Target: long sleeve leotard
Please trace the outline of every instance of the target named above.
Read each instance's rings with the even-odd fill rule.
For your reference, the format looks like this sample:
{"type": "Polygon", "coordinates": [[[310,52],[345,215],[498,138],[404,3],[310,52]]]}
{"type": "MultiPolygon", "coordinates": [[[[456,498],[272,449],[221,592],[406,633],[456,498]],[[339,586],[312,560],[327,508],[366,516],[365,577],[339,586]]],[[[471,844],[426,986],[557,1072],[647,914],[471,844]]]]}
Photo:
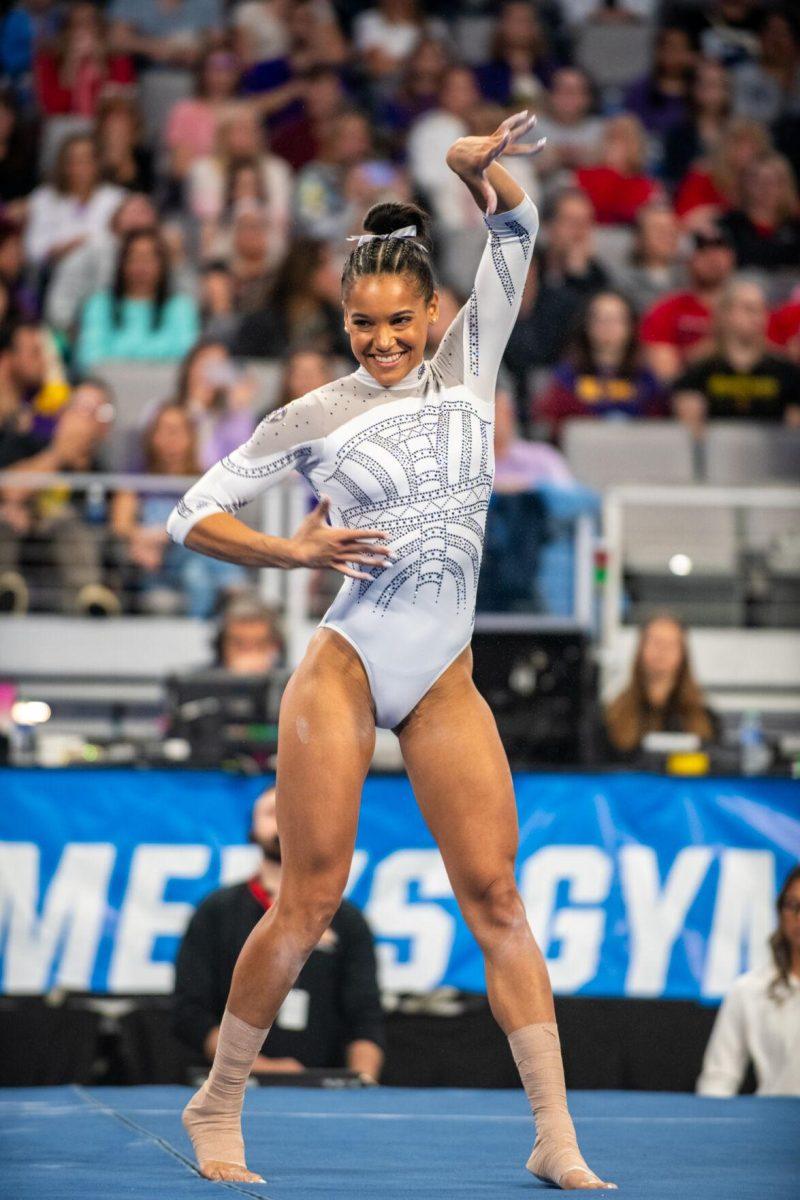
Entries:
{"type": "Polygon", "coordinates": [[[396,560],[385,567],[365,568],[373,577],[368,582],[347,577],[321,624],[339,632],[359,653],[371,686],[378,726],[395,728],[471,640],[487,510],[493,482],[493,403],[497,372],[516,317],[538,227],[537,210],[527,195],[515,209],[486,218],[488,236],[472,293],[446,333],[435,356],[387,389],[362,368],[267,415],[248,442],[215,465],[188,491],[169,517],[168,532],[180,543],[195,523],[216,512],[233,513],[292,470],[300,471],[316,494],[331,498],[330,520],[336,526],[387,531],[396,560]]]}

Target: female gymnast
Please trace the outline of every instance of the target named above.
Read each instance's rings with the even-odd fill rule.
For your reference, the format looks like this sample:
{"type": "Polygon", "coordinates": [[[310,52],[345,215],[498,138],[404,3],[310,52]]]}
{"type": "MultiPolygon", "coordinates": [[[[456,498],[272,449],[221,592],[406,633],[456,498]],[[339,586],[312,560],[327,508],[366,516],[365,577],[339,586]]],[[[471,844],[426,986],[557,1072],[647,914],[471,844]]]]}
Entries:
{"type": "Polygon", "coordinates": [[[361,791],[372,758],[376,725],[396,731],[414,793],[441,851],[458,904],[484,955],[490,1008],[508,1038],[536,1121],[536,1139],[527,1167],[533,1174],[565,1189],[606,1187],[580,1155],[567,1105],[559,1039],[547,969],[528,925],[514,875],[518,830],[511,775],[492,715],[472,682],[470,644],[486,514],[492,485],[493,394],[499,364],[517,314],[539,222],[535,206],[497,159],[502,154],[533,154],[542,146],[519,143],[534,121],[524,112],[503,122],[491,136],[459,138],[446,160],[487,214],[488,239],[471,295],[429,362],[423,359],[428,327],[439,315],[424,213],[412,205],[380,204],[371,209],[343,272],[343,317],[359,367],[353,374],[309,393],[266,417],[248,442],[215,466],[189,490],[169,518],[169,534],[196,552],[253,567],[332,567],[347,577],[286,688],[280,711],[277,802],[283,862],[280,896],[249,937],[237,962],[210,1077],[188,1104],[183,1117],[203,1176],[218,1181],[261,1181],[245,1167],[241,1120],[245,1082],[279,1008],[340,903],[353,853],[361,791]],[[233,516],[243,505],[293,469],[302,472],[321,501],[288,540],[256,533],[233,516]]]}

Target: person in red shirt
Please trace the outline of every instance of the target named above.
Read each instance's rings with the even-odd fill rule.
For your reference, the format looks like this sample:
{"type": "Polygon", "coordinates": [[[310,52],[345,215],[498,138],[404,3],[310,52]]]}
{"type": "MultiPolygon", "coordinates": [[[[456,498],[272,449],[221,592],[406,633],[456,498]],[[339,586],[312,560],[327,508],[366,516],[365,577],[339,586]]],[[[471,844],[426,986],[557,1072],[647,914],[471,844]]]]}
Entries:
{"type": "Polygon", "coordinates": [[[135,77],[133,61],[126,55],[108,53],[105,25],[101,12],[93,3],[81,2],[70,6],[63,32],[56,45],[38,50],[34,63],[35,90],[39,106],[46,115],[76,114],[90,117],[95,116],[102,91],[110,84],[118,87],[134,85],[135,77]]]}
{"type": "Polygon", "coordinates": [[[759,122],[743,117],[736,117],[729,122],[713,153],[706,159],[697,161],[689,170],[678,187],[675,199],[675,211],[687,227],[700,228],[711,219],[736,208],[740,201],[744,174],[748,167],[770,149],[770,139],[766,128],[759,122]]]}
{"type": "Polygon", "coordinates": [[[687,265],[690,277],[690,288],[665,297],[646,312],[641,322],[640,333],[644,351],[644,361],[656,377],[664,383],[673,381],[687,361],[708,349],[714,311],[722,289],[734,269],[735,259],[730,241],[723,231],[712,225],[692,234],[693,249],[687,265]]]}
{"type": "Polygon", "coordinates": [[[632,115],[622,114],[608,119],[603,134],[601,152],[601,161],[598,165],[579,168],[575,174],[577,183],[591,199],[597,222],[601,224],[629,224],[633,222],[639,209],[660,195],[660,184],[644,173],[646,150],[645,131],[640,121],[632,115]]]}
{"type": "Polygon", "coordinates": [[[767,333],[767,339],[772,346],[780,348],[786,355],[796,363],[800,364],[800,300],[795,300],[787,303],[772,312],[769,319],[767,333]]]}

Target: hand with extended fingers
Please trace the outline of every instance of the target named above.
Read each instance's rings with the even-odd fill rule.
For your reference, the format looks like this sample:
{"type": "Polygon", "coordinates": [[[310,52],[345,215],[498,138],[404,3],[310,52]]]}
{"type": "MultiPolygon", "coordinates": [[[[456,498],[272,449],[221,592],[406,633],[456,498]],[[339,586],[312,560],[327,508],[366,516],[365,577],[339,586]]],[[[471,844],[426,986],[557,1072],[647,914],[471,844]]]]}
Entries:
{"type": "Polygon", "coordinates": [[[293,565],[307,567],[328,567],[353,578],[371,581],[373,576],[357,569],[358,565],[386,567],[394,558],[391,548],[386,544],[389,535],[383,531],[375,529],[353,529],[328,525],[327,519],[331,503],[329,497],[323,496],[320,503],[303,521],[291,539],[293,565]]]}
{"type": "Polygon", "coordinates": [[[447,165],[466,182],[482,194],[486,204],[486,215],[493,215],[497,206],[497,194],[486,173],[491,165],[502,155],[532,156],[540,152],[547,141],[544,137],[533,143],[519,141],[536,124],[536,116],[524,111],[505,119],[493,133],[485,136],[469,136],[458,139],[451,147],[447,155],[447,165]]]}

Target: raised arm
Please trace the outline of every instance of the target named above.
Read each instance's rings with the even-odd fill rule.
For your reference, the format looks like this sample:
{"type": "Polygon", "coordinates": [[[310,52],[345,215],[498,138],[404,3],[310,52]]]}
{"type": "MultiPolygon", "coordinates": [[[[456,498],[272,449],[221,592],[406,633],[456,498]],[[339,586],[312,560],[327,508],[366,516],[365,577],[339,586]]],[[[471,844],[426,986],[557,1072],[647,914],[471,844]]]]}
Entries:
{"type": "Polygon", "coordinates": [[[443,338],[433,363],[446,383],[465,383],[474,394],[489,402],[493,399],[497,373],[512,329],[516,321],[539,223],[537,208],[516,181],[496,160],[498,155],[519,152],[534,155],[544,143],[516,145],[516,140],[531,127],[533,120],[524,113],[503,123],[491,136],[460,138],[448,151],[447,162],[469,189],[481,209],[486,209],[487,243],[476,274],[475,284],[468,301],[443,338]]]}
{"type": "Polygon", "coordinates": [[[322,441],[322,423],[318,399],[312,393],[266,416],[248,441],[209,470],[184,496],[167,519],[167,532],[175,542],[214,558],[246,566],[283,568],[328,566],[354,578],[373,579],[351,564],[382,565],[392,552],[382,543],[387,536],[383,531],[338,529],[327,524],[329,501],[324,497],[318,507],[308,515],[291,538],[275,537],[252,530],[234,516],[241,508],[295,469],[304,472],[317,461],[322,441]]]}

